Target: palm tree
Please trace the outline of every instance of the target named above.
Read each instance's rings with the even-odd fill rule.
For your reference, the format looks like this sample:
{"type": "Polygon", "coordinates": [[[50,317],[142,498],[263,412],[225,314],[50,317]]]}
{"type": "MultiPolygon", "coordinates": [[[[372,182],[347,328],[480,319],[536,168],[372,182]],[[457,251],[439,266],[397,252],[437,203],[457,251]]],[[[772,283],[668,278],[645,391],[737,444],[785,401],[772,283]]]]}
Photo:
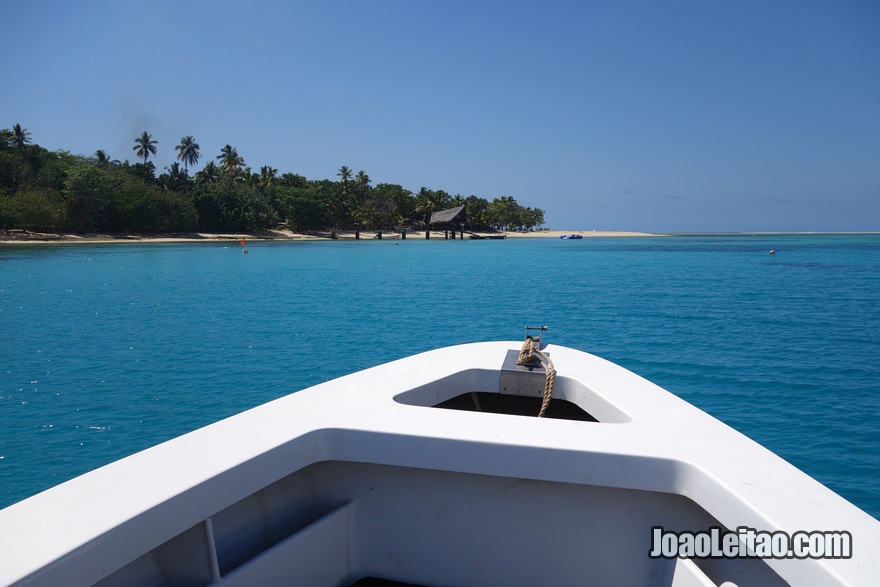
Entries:
{"type": "Polygon", "coordinates": [[[355,178],[355,184],[357,188],[359,193],[363,193],[369,190],[371,180],[367,173],[361,169],[357,174],[355,178]]]}
{"type": "Polygon", "coordinates": [[[416,197],[416,212],[424,214],[424,221],[426,225],[429,224],[432,212],[441,210],[443,207],[444,192],[441,190],[436,191],[421,187],[416,197]]]}
{"type": "Polygon", "coordinates": [[[496,198],[490,203],[488,211],[489,223],[499,228],[516,226],[518,204],[512,196],[501,196],[500,198],[496,198]]]}
{"type": "Polygon", "coordinates": [[[16,123],[13,127],[12,132],[12,144],[16,146],[19,150],[23,150],[26,145],[31,142],[30,137],[31,133],[27,129],[23,129],[20,124],[16,123]]]}
{"type": "Polygon", "coordinates": [[[221,154],[216,157],[216,159],[220,160],[225,171],[230,173],[237,169],[244,164],[243,158],[238,155],[237,150],[227,143],[221,150],[221,154]]]}
{"type": "Polygon", "coordinates": [[[196,173],[195,179],[196,185],[201,185],[215,181],[218,177],[218,169],[214,161],[209,161],[202,170],[196,173]]]}
{"type": "Polygon", "coordinates": [[[96,151],[95,156],[97,160],[98,167],[105,168],[109,166],[111,162],[110,157],[104,150],[100,149],[96,151]]]}
{"type": "Polygon", "coordinates": [[[143,131],[142,135],[135,139],[135,145],[133,149],[136,153],[138,157],[142,157],[144,160],[145,165],[150,155],[155,155],[157,151],[156,145],[157,141],[153,140],[151,136],[147,131],[143,131]]]}
{"type": "Polygon", "coordinates": [[[177,146],[175,148],[178,152],[177,158],[184,163],[185,172],[188,176],[188,165],[191,164],[196,165],[200,157],[199,146],[195,141],[194,136],[186,136],[181,139],[181,143],[177,146]]]}
{"type": "Polygon", "coordinates": [[[544,224],[544,215],[545,213],[543,209],[537,208],[531,209],[532,219],[533,223],[539,228],[544,224]]]}
{"type": "Polygon", "coordinates": [[[260,172],[258,181],[260,186],[264,189],[268,189],[272,184],[277,176],[278,170],[269,166],[262,166],[260,172]]]}
{"type": "Polygon", "coordinates": [[[352,174],[351,170],[347,166],[343,165],[339,170],[337,174],[340,178],[343,185],[346,185],[349,180],[351,180],[352,174]]]}
{"type": "Polygon", "coordinates": [[[357,199],[361,202],[366,199],[370,189],[369,185],[371,180],[364,170],[360,170],[355,177],[355,184],[357,195],[357,199]]]}
{"type": "Polygon", "coordinates": [[[179,190],[186,186],[187,178],[186,174],[179,171],[179,163],[173,162],[170,167],[166,167],[167,173],[163,174],[159,177],[159,181],[166,190],[179,190]]]}

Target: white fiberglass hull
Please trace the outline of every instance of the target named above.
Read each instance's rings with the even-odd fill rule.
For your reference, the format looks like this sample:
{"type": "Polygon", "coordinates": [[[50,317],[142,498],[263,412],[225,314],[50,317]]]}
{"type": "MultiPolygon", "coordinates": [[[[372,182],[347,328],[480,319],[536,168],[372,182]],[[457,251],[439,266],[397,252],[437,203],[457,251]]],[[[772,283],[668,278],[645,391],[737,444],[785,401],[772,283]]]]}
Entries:
{"type": "Polygon", "coordinates": [[[432,408],[474,391],[485,400],[506,386],[501,364],[518,343],[496,342],[451,347],[403,359],[303,390],[124,459],[0,511],[0,584],[79,585],[243,585],[266,584],[347,585],[368,576],[421,585],[757,585],[880,585],[880,522],[749,439],[651,383],[598,357],[563,347],[547,346],[558,371],[553,396],[574,403],[596,422],[432,408]],[[851,539],[852,557],[836,559],[750,558],[650,558],[654,530],[701,532],[715,527],[719,533],[744,527],[764,532],[845,531],[851,539]]]}

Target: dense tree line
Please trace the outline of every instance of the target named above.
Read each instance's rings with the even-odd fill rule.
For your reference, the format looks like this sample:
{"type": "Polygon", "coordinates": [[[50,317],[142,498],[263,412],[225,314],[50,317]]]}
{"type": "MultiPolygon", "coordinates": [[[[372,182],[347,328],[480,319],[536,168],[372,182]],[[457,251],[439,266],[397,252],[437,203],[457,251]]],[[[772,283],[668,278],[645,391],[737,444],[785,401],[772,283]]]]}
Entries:
{"type": "Polygon", "coordinates": [[[543,224],[544,210],[522,207],[511,195],[489,200],[472,195],[465,197],[423,187],[414,193],[398,184],[373,184],[364,170],[355,174],[345,165],[339,169],[336,180],[313,180],[265,166],[255,173],[231,145],[224,145],[219,154],[191,176],[189,171],[202,159],[201,148],[192,136],[185,136],[175,148],[177,161],[159,174],[149,157],[157,155],[158,144],[147,131],[135,138],[132,150],[138,162],[118,161],[100,149],[92,156],[74,155],[64,150],[50,151],[32,142],[30,133],[19,124],[0,131],[0,228],[61,232],[128,232],[245,231],[273,228],[284,222],[292,230],[345,229],[378,230],[425,226],[432,212],[465,204],[468,229],[479,230],[506,228],[528,230],[543,224]]]}

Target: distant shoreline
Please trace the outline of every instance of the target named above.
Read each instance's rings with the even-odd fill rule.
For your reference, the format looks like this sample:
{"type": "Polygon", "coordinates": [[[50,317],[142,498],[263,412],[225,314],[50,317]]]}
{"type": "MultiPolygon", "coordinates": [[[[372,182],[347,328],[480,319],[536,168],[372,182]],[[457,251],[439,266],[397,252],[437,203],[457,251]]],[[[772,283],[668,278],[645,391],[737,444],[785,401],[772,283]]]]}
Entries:
{"type": "MultiPolygon", "coordinates": [[[[21,230],[12,230],[0,234],[0,245],[84,244],[184,243],[195,242],[229,242],[306,241],[332,240],[329,230],[306,233],[298,233],[285,230],[273,230],[249,232],[221,233],[178,233],[156,234],[60,234],[33,232],[21,230]]],[[[563,235],[577,234],[586,237],[644,237],[665,235],[639,232],[607,231],[573,231],[545,230],[530,232],[480,232],[472,233],[484,236],[503,235],[508,238],[558,238],[563,235]]],[[[355,230],[336,231],[336,240],[356,240],[355,230]]],[[[374,240],[379,238],[380,231],[359,231],[360,240],[374,240]]],[[[406,231],[406,239],[425,240],[425,231],[406,231]]],[[[400,232],[381,231],[382,239],[393,240],[400,237],[400,232]]],[[[437,230],[429,232],[432,240],[444,240],[446,233],[437,230]]],[[[465,240],[469,238],[470,232],[465,232],[465,240]]],[[[461,233],[456,231],[456,235],[459,239],[461,233]]]]}
{"type": "MultiPolygon", "coordinates": [[[[336,239],[332,239],[329,230],[298,233],[285,230],[272,230],[248,232],[217,233],[113,234],[95,234],[45,233],[20,230],[0,231],[0,245],[105,244],[232,242],[268,242],[356,240],[356,232],[351,230],[336,231],[336,239]]],[[[503,236],[507,238],[559,238],[565,235],[577,235],[587,238],[620,237],[718,236],[874,235],[880,232],[767,232],[763,231],[747,232],[733,232],[651,233],[630,231],[560,230],[543,230],[528,232],[503,231],[499,232],[465,232],[465,241],[472,234],[484,236],[503,236]]],[[[359,240],[375,240],[379,238],[380,231],[359,231],[359,240]]],[[[406,231],[406,239],[425,240],[425,231],[406,231]]],[[[381,231],[381,239],[392,240],[400,237],[400,232],[381,231]]],[[[437,230],[429,232],[431,240],[445,240],[446,233],[437,230]]],[[[456,232],[456,237],[460,238],[460,232],[456,232]]]]}

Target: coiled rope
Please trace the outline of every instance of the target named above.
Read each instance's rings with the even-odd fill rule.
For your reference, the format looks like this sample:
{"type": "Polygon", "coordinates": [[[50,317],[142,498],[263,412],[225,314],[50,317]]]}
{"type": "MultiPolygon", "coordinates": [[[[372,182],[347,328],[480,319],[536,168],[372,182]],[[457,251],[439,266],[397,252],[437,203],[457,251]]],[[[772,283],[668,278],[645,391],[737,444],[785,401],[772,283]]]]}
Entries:
{"type": "Polygon", "coordinates": [[[535,345],[535,341],[531,337],[527,336],[520,352],[517,364],[527,366],[533,366],[539,363],[544,369],[546,374],[542,405],[539,412],[538,417],[544,417],[552,396],[554,382],[556,373],[555,368],[551,359],[535,345]]]}

